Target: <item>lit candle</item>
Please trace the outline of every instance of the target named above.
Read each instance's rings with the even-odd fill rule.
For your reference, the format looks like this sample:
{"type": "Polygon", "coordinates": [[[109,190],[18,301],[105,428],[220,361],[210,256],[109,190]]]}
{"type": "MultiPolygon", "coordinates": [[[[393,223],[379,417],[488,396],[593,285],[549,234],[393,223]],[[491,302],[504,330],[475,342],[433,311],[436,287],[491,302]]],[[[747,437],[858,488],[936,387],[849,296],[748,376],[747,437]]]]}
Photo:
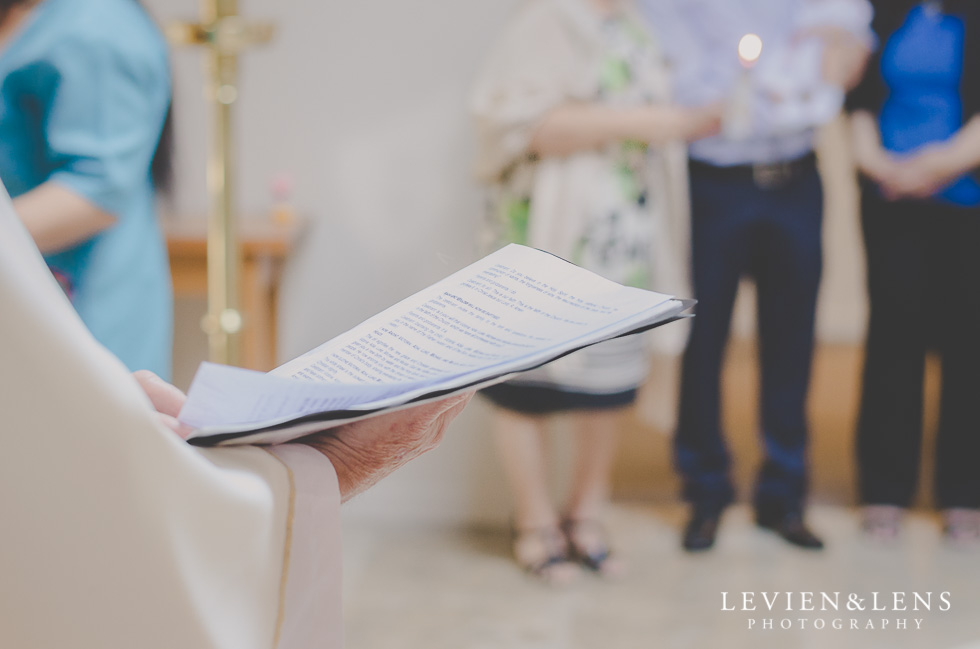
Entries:
{"type": "Polygon", "coordinates": [[[761,38],[755,34],[750,33],[745,35],[739,40],[738,47],[738,54],[739,60],[744,69],[748,69],[755,65],[762,53],[763,43],[761,38]]]}
{"type": "Polygon", "coordinates": [[[759,61],[763,47],[762,39],[754,33],[744,34],[739,41],[737,49],[738,59],[742,69],[736,82],[735,87],[727,108],[724,123],[724,131],[727,138],[737,140],[746,139],[752,132],[753,94],[749,70],[759,61]]]}

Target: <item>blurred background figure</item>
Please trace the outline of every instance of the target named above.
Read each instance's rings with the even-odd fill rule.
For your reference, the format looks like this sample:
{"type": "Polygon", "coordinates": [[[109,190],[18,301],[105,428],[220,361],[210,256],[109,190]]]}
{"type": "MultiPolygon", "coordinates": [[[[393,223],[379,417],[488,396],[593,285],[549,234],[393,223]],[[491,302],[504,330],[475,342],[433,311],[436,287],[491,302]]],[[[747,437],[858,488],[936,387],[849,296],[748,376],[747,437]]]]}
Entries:
{"type": "MultiPolygon", "coordinates": [[[[686,111],[668,104],[669,86],[660,49],[628,2],[613,0],[535,0],[524,5],[498,41],[479,79],[472,100],[479,138],[478,173],[492,188],[490,211],[495,243],[517,242],[545,249],[616,281],[639,287],[665,287],[672,282],[658,268],[669,256],[669,212],[676,210],[684,191],[684,168],[658,148],[675,139],[694,139],[717,131],[721,110],[709,107],[686,111]]],[[[572,561],[605,575],[616,570],[600,520],[607,500],[620,411],[634,402],[650,362],[640,337],[630,337],[580,352],[520,379],[484,391],[497,407],[493,428],[515,501],[515,560],[530,573],[550,582],[566,582],[578,572],[572,561]],[[577,444],[577,458],[569,501],[560,513],[550,497],[545,444],[547,416],[572,412],[577,444]]]]}
{"type": "Polygon", "coordinates": [[[93,334],[132,370],[148,369],[166,378],[171,374],[172,302],[166,251],[155,213],[156,188],[167,184],[169,138],[160,139],[169,110],[171,89],[167,47],[162,36],[137,0],[45,0],[41,2],[5,0],[0,3],[0,176],[14,198],[15,208],[80,315],[93,334]]]}
{"type": "Polygon", "coordinates": [[[774,530],[793,545],[821,549],[822,543],[803,522],[807,480],[805,404],[808,390],[813,344],[815,308],[821,271],[822,188],[813,151],[813,130],[838,114],[846,88],[857,82],[868,52],[870,8],[864,0],[644,0],[643,5],[671,60],[678,102],[694,107],[727,102],[723,134],[691,144],[690,157],[694,296],[700,301],[683,363],[679,417],[675,443],[676,461],[692,511],[682,539],[685,550],[704,550],[713,546],[722,511],[734,500],[729,458],[720,423],[720,372],[740,277],[751,274],[757,285],[764,455],[754,498],[757,524],[774,530]]]}
{"type": "Polygon", "coordinates": [[[923,380],[927,348],[934,348],[941,355],[942,385],[935,473],[935,502],[944,512],[945,532],[952,541],[980,541],[980,447],[975,406],[980,390],[980,254],[980,186],[975,175],[980,156],[980,5],[971,1],[926,2],[876,0],[874,28],[881,45],[863,81],[849,97],[856,158],[862,177],[862,216],[868,267],[868,287],[871,307],[858,434],[859,482],[866,531],[879,539],[892,539],[898,534],[902,511],[911,505],[916,490],[921,454],[923,415],[923,380]]]}

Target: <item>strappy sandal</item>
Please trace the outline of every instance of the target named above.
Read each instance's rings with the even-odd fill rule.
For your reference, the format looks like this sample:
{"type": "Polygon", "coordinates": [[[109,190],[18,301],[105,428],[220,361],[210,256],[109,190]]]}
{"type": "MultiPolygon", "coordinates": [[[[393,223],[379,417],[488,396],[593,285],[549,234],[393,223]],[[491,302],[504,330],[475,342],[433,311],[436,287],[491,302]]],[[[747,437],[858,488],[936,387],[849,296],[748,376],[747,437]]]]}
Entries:
{"type": "Polygon", "coordinates": [[[578,568],[572,558],[568,541],[562,531],[556,527],[544,527],[518,530],[515,526],[512,530],[513,539],[512,548],[515,561],[527,574],[544,583],[556,586],[566,585],[574,581],[579,572],[578,568]],[[536,552],[535,547],[541,550],[536,552]],[[530,545],[532,550],[528,551],[530,545]]]}
{"type": "Polygon", "coordinates": [[[980,511],[962,508],[951,508],[943,511],[943,529],[944,535],[948,541],[957,546],[970,548],[980,545],[980,511]]]}
{"type": "Polygon", "coordinates": [[[871,505],[863,507],[861,527],[865,534],[876,541],[887,543],[895,542],[899,535],[903,511],[901,507],[890,505],[871,505]]]}
{"type": "Polygon", "coordinates": [[[624,567],[612,554],[608,541],[608,534],[604,526],[598,520],[590,519],[579,519],[567,518],[562,523],[562,530],[565,534],[572,559],[589,570],[598,574],[609,577],[621,576],[624,567]],[[588,545],[580,543],[580,536],[585,530],[593,535],[596,541],[588,545]]]}

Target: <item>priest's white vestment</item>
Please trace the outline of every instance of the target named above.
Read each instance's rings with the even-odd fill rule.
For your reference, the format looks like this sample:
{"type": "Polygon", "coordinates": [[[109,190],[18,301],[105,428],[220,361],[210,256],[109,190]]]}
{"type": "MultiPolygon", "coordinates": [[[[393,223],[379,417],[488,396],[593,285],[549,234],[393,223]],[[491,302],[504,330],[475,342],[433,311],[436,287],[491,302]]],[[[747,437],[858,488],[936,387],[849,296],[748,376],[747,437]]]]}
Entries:
{"type": "Polygon", "coordinates": [[[335,470],[325,456],[302,444],[203,450],[191,447],[160,423],[148,399],[125,368],[88,334],[16,217],[5,191],[0,187],[0,647],[7,649],[331,649],[341,646],[339,492],[335,470]]]}

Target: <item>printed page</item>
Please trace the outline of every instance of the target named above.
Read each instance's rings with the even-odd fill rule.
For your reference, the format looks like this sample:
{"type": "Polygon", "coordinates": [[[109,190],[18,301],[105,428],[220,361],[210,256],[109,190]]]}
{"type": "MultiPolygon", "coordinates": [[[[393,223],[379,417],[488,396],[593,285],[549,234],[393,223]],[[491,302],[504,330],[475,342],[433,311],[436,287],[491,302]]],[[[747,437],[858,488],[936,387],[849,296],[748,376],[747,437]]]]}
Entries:
{"type": "Polygon", "coordinates": [[[644,315],[673,297],[621,286],[549,254],[514,243],[413,296],[312,351],[272,371],[274,375],[303,379],[344,383],[397,383],[434,382],[501,364],[519,361],[644,315]]]}
{"type": "Polygon", "coordinates": [[[670,296],[621,286],[546,253],[512,244],[403,301],[331,341],[267,374],[204,364],[193,382],[181,420],[194,427],[226,431],[240,426],[268,425],[330,410],[370,410],[385,408],[431,393],[534,366],[567,351],[662,319],[683,308],[670,296]]]}

